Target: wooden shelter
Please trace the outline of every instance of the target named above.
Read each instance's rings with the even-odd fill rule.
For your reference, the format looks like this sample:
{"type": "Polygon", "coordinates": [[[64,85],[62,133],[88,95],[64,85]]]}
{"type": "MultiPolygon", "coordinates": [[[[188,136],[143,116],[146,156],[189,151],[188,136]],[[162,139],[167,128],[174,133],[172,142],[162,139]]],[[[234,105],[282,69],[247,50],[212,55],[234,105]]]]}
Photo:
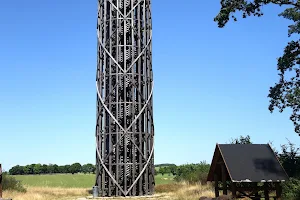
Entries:
{"type": "Polygon", "coordinates": [[[240,198],[247,197],[253,199],[261,199],[262,197],[266,200],[268,200],[273,197],[273,199],[280,200],[281,198],[281,182],[288,180],[288,176],[276,156],[269,144],[217,144],[215,150],[207,180],[208,181],[215,182],[215,194],[217,198],[219,195],[219,190],[223,190],[223,194],[227,194],[229,190],[234,198],[240,198]],[[271,197],[270,191],[276,191],[276,195],[271,197]]]}

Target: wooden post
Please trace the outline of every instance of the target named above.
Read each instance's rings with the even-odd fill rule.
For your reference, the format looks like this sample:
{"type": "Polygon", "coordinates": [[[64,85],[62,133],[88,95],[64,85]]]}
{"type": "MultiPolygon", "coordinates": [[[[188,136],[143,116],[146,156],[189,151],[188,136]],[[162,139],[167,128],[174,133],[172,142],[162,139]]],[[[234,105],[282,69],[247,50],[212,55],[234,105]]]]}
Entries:
{"type": "Polygon", "coordinates": [[[269,200],[269,191],[268,184],[266,181],[264,184],[264,198],[265,200],[269,200]]]}
{"type": "Polygon", "coordinates": [[[2,198],[2,166],[0,163],[0,198],[2,198]]]}
{"type": "Polygon", "coordinates": [[[258,191],[259,191],[258,187],[258,183],[255,183],[255,189],[257,190],[255,193],[255,198],[256,200],[260,200],[259,196],[259,192],[258,191]]]}
{"type": "Polygon", "coordinates": [[[231,182],[231,186],[232,196],[235,200],[237,198],[236,191],[236,183],[235,182],[231,182]]]}
{"type": "Polygon", "coordinates": [[[281,187],[280,183],[275,183],[276,193],[276,200],[281,200],[282,190],[282,185],[281,187]]]}
{"type": "Polygon", "coordinates": [[[222,177],[223,191],[223,195],[227,195],[227,188],[226,177],[226,173],[225,164],[223,164],[221,165],[222,173],[222,177]]]}
{"type": "Polygon", "coordinates": [[[215,197],[219,197],[219,193],[218,180],[218,175],[216,174],[214,174],[215,188],[215,197]]]}

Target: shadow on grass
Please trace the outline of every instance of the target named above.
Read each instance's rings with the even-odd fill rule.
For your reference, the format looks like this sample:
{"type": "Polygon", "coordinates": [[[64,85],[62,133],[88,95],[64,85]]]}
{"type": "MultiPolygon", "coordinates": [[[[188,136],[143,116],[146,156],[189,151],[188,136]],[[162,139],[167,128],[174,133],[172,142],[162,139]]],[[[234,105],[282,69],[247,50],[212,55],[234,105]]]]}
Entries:
{"type": "Polygon", "coordinates": [[[89,189],[85,190],[89,193],[87,194],[91,194],[89,195],[93,194],[93,190],[91,189],[89,189]]]}

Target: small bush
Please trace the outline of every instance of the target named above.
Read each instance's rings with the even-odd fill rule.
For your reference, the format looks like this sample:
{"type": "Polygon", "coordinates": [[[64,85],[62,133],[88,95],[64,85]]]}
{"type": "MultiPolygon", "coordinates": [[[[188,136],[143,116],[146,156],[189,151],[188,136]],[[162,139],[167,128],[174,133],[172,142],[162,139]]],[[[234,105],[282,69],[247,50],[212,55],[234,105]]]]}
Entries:
{"type": "Polygon", "coordinates": [[[5,174],[3,174],[2,184],[3,186],[3,190],[14,190],[20,192],[26,192],[26,190],[23,186],[20,181],[16,180],[15,177],[5,174]]]}
{"type": "Polygon", "coordinates": [[[282,195],[284,200],[291,200],[300,199],[300,179],[290,178],[290,180],[282,184],[283,188],[283,193],[282,195]]]}
{"type": "Polygon", "coordinates": [[[175,181],[180,182],[184,181],[189,183],[192,184],[197,183],[206,184],[207,182],[207,177],[208,173],[207,172],[197,171],[199,170],[191,172],[184,174],[183,174],[180,176],[176,176],[174,179],[175,181]]]}
{"type": "Polygon", "coordinates": [[[177,167],[177,173],[175,178],[174,179],[175,181],[180,182],[184,181],[190,183],[200,183],[205,184],[206,182],[207,176],[209,171],[210,165],[205,163],[206,162],[201,162],[198,164],[190,164],[182,165],[177,167]]]}

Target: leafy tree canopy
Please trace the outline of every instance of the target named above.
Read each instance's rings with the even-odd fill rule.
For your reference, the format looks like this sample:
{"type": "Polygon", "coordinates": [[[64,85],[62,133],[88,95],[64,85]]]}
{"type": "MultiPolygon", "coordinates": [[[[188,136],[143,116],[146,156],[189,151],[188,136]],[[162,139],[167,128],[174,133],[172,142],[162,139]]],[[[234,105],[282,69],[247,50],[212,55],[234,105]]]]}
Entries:
{"type": "MultiPolygon", "coordinates": [[[[291,108],[292,112],[290,119],[294,124],[296,133],[300,134],[300,70],[299,66],[300,62],[300,39],[295,40],[291,40],[285,48],[282,56],[278,58],[277,67],[279,74],[279,82],[270,88],[268,97],[270,98],[270,102],[269,109],[272,113],[276,107],[280,110],[278,111],[282,113],[285,108],[291,108]]],[[[250,1],[244,0],[221,0],[221,8],[219,13],[214,19],[220,28],[224,27],[231,17],[234,21],[238,21],[235,15],[236,12],[241,12],[243,17],[254,16],[261,17],[263,14],[261,10],[262,6],[273,4],[280,6],[285,6],[285,9],[279,16],[289,20],[293,23],[288,26],[288,35],[289,37],[294,34],[298,35],[300,32],[300,0],[254,0],[250,1]]]]}
{"type": "Polygon", "coordinates": [[[238,137],[240,138],[232,139],[230,143],[231,144],[252,144],[251,139],[249,135],[245,136],[246,137],[242,136],[238,137]]]}

